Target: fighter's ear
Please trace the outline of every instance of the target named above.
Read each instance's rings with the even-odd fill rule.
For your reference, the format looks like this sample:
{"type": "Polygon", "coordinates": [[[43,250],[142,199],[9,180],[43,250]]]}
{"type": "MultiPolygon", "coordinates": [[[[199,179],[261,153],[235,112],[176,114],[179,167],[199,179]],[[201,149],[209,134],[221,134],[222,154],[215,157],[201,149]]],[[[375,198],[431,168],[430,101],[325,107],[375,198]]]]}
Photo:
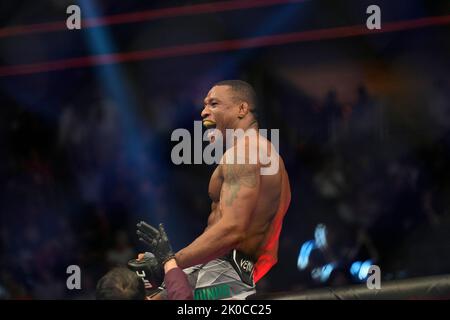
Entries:
{"type": "Polygon", "coordinates": [[[239,103],[239,105],[238,118],[241,119],[245,117],[245,115],[247,115],[250,110],[249,105],[247,102],[243,101],[239,103]]]}

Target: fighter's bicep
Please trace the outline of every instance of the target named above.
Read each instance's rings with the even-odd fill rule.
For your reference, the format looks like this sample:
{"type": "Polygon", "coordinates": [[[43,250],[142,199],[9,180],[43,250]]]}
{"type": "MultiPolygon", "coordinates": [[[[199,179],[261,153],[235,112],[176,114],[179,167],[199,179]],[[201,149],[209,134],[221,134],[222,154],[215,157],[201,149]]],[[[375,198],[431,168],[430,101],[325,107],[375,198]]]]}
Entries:
{"type": "Polygon", "coordinates": [[[245,224],[249,219],[256,206],[256,203],[259,191],[260,181],[259,167],[257,165],[247,164],[227,164],[222,167],[223,173],[223,182],[220,197],[220,205],[223,217],[227,219],[232,219],[236,222],[239,223],[243,222],[245,224]]]}

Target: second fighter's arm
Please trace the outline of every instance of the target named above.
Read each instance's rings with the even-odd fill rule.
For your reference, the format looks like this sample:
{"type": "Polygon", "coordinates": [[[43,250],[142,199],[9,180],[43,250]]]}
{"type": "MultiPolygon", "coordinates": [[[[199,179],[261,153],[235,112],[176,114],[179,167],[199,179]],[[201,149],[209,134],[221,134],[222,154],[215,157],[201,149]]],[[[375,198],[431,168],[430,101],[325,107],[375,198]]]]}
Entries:
{"type": "Polygon", "coordinates": [[[221,212],[221,218],[215,224],[208,228],[196,239],[188,246],[176,253],[176,260],[179,266],[184,268],[198,264],[205,263],[213,259],[223,256],[231,250],[237,247],[244,238],[252,217],[256,205],[260,184],[260,166],[255,164],[222,164],[223,183],[221,188],[219,208],[221,212]]]}

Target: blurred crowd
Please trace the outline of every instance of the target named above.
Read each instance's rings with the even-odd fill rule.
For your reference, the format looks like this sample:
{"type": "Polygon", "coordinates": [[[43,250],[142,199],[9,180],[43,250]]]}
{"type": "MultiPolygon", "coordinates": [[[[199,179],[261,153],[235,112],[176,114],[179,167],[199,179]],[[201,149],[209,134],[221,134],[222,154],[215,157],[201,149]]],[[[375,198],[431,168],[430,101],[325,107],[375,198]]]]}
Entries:
{"type": "MultiPolygon", "coordinates": [[[[356,102],[352,104],[338,102],[336,91],[330,90],[319,105],[312,99],[305,98],[300,107],[290,104],[302,98],[285,95],[286,101],[281,100],[283,117],[300,121],[294,126],[288,124],[286,130],[291,131],[286,137],[291,143],[288,153],[287,162],[294,190],[290,216],[292,223],[284,224],[285,240],[282,244],[288,259],[281,259],[282,270],[289,270],[288,263],[292,263],[299,254],[301,243],[314,238],[315,229],[320,223],[326,226],[326,240],[328,246],[324,252],[311,254],[309,267],[304,270],[293,270],[289,280],[297,279],[298,283],[294,288],[301,289],[313,286],[353,284],[358,282],[350,272],[352,261],[369,261],[380,266],[383,279],[397,279],[446,273],[450,268],[450,260],[446,254],[450,246],[450,214],[449,210],[450,182],[450,93],[446,80],[441,79],[429,84],[429,91],[424,90],[425,99],[406,106],[396,106],[390,101],[371,94],[363,84],[355,89],[356,102]],[[331,262],[335,267],[328,279],[313,282],[313,269],[331,262]],[[302,235],[302,241],[295,241],[289,236],[297,231],[302,235]]],[[[277,290],[282,291],[288,283],[281,273],[273,278],[277,290]]],[[[280,87],[274,90],[284,90],[280,87]]]]}

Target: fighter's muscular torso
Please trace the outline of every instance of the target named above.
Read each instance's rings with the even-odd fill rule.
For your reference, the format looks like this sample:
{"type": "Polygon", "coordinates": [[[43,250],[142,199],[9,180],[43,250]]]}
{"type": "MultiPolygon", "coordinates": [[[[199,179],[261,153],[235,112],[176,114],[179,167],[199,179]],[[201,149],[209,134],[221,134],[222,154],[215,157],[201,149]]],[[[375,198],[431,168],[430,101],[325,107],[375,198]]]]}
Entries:
{"type": "Polygon", "coordinates": [[[209,194],[213,202],[212,208],[207,227],[202,234],[186,247],[177,252],[175,256],[179,266],[183,268],[204,263],[222,257],[234,249],[238,249],[256,261],[254,276],[256,282],[277,262],[278,240],[281,229],[282,221],[290,202],[290,189],[288,177],[282,160],[276,152],[274,147],[264,138],[260,136],[254,136],[249,140],[242,140],[247,147],[251,141],[256,142],[262,153],[270,159],[270,163],[264,165],[262,160],[255,164],[248,161],[248,153],[237,151],[237,144],[226,151],[221,163],[212,175],[209,187],[209,194]],[[239,158],[244,154],[245,164],[240,164],[237,160],[233,164],[226,159],[233,149],[239,158]],[[262,175],[260,170],[264,168],[275,168],[270,175],[262,175]]]}
{"type": "MultiPolygon", "coordinates": [[[[265,256],[265,260],[267,270],[259,273],[261,277],[277,261],[278,241],[282,220],[286,212],[290,202],[291,195],[289,181],[283,162],[280,156],[276,154],[279,165],[279,169],[274,175],[259,175],[260,180],[256,204],[256,206],[251,214],[251,221],[247,230],[244,238],[236,248],[237,249],[257,261],[260,257],[265,256]]],[[[209,185],[209,195],[212,201],[210,217],[209,216],[207,229],[214,225],[222,217],[222,202],[228,199],[221,199],[222,189],[225,175],[231,173],[228,171],[235,170],[230,165],[220,164],[212,174],[209,185]]],[[[259,141],[261,146],[266,144],[267,140],[260,136],[259,141]]],[[[238,193],[239,185],[234,186],[238,193]]],[[[269,149],[274,150],[273,145],[269,149]]]]}

